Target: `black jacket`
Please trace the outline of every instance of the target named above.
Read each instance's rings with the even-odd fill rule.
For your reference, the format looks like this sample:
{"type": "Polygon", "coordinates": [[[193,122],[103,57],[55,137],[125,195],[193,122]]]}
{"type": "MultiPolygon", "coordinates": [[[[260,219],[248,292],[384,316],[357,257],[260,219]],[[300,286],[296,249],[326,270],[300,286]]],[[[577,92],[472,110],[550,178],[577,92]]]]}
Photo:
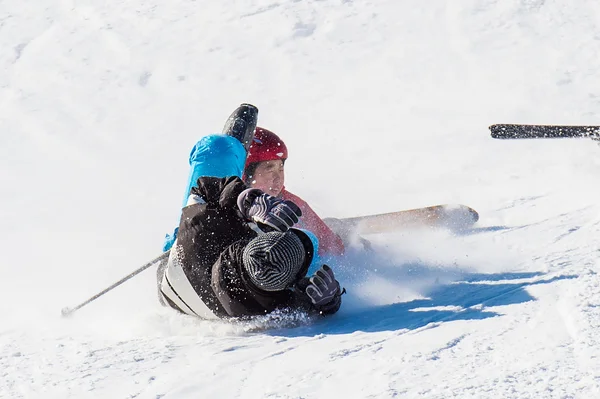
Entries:
{"type": "MultiPolygon", "coordinates": [[[[250,281],[242,264],[242,254],[247,243],[258,234],[248,226],[237,206],[237,196],[248,187],[238,177],[219,178],[203,177],[197,180],[197,186],[192,189],[191,194],[201,197],[206,203],[199,203],[183,208],[176,244],[182,254],[181,264],[184,272],[195,291],[206,305],[219,317],[238,317],[264,314],[279,308],[295,308],[309,311],[316,311],[307,295],[300,290],[292,288],[276,292],[268,292],[261,290],[250,281]]],[[[293,230],[300,238],[307,249],[307,256],[305,262],[298,275],[298,280],[305,276],[313,257],[313,246],[307,235],[298,230],[293,230]]]]}

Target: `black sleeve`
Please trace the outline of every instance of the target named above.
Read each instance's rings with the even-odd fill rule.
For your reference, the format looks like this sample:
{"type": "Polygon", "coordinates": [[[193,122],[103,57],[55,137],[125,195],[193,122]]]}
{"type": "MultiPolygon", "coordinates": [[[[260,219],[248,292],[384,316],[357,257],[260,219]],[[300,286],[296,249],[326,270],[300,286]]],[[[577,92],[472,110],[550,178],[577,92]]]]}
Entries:
{"type": "Polygon", "coordinates": [[[237,198],[241,192],[245,190],[247,187],[240,178],[234,176],[226,177],[226,178],[202,177],[197,180],[197,186],[192,188],[191,193],[200,196],[209,204],[217,204],[222,207],[226,208],[237,207],[237,198]]]}
{"type": "Polygon", "coordinates": [[[213,266],[211,283],[213,291],[221,305],[226,311],[228,316],[235,317],[257,314],[260,310],[257,303],[251,297],[244,286],[240,275],[237,271],[238,267],[238,261],[247,241],[243,240],[234,243],[223,251],[213,266]]]}

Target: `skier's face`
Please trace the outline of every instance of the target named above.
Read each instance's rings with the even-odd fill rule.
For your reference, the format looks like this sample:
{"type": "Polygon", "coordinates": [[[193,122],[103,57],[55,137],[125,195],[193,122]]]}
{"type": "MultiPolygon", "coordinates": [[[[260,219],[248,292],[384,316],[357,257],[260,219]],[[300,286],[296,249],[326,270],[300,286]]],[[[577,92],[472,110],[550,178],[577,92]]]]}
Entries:
{"type": "Polygon", "coordinates": [[[268,194],[274,196],[278,196],[283,189],[284,185],[284,162],[281,160],[274,160],[272,161],[268,161],[260,162],[257,166],[251,181],[251,185],[253,188],[257,188],[268,194]]]}

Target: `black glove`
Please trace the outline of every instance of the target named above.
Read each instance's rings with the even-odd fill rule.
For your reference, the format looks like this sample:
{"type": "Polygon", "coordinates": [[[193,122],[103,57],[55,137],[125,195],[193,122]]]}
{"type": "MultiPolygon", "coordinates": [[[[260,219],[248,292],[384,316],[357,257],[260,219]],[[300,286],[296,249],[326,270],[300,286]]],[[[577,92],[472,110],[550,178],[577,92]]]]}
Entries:
{"type": "Polygon", "coordinates": [[[238,207],[245,218],[251,221],[269,226],[281,232],[285,232],[297,222],[302,213],[299,207],[291,201],[277,198],[267,194],[257,189],[246,189],[238,196],[237,203],[238,207]]]}
{"type": "Polygon", "coordinates": [[[332,314],[338,311],[341,305],[341,297],[345,291],[340,289],[339,283],[335,278],[333,271],[329,266],[324,265],[311,277],[298,283],[299,288],[305,292],[317,310],[322,314],[332,314]]]}

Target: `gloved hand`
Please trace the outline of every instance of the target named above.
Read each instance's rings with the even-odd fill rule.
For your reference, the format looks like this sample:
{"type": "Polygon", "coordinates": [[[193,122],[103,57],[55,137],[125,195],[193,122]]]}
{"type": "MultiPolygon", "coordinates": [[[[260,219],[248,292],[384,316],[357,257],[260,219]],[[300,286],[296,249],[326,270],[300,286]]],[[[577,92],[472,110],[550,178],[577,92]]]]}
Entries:
{"type": "Polygon", "coordinates": [[[299,207],[289,200],[283,200],[272,196],[265,193],[260,190],[251,188],[243,191],[238,197],[237,202],[238,207],[245,218],[251,221],[267,225],[281,232],[285,232],[297,222],[302,213],[299,207]]]}
{"type": "Polygon", "coordinates": [[[299,283],[299,288],[304,290],[317,310],[322,314],[332,314],[339,310],[341,303],[341,296],[345,293],[345,289],[341,291],[339,283],[335,278],[333,271],[329,266],[323,265],[313,276],[299,283]]]}

